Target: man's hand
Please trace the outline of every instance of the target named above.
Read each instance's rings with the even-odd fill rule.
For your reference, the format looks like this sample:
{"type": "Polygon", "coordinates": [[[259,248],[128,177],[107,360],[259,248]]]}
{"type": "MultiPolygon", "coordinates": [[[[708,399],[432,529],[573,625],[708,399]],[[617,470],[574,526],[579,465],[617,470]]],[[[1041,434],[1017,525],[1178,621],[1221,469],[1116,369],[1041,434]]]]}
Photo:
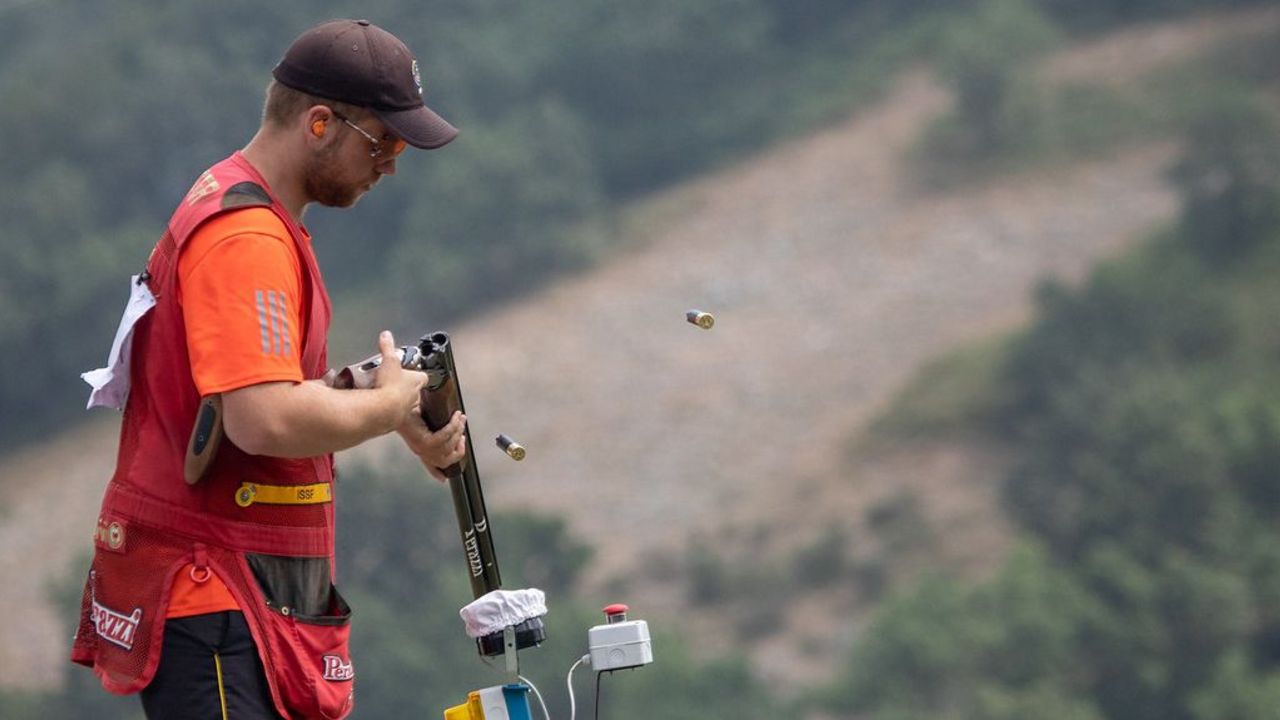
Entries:
{"type": "Polygon", "coordinates": [[[415,407],[412,417],[397,430],[411,451],[417,456],[431,475],[441,482],[448,481],[443,469],[465,458],[466,443],[465,427],[466,417],[460,412],[455,412],[448,423],[438,431],[433,433],[428,428],[415,407]]]}
{"type": "Polygon", "coordinates": [[[373,390],[388,394],[399,409],[394,425],[395,429],[409,421],[409,416],[417,414],[420,390],[428,381],[425,373],[412,370],[406,370],[401,366],[393,336],[390,331],[385,330],[380,333],[378,341],[379,350],[382,355],[382,361],[376,371],[373,390]]]}

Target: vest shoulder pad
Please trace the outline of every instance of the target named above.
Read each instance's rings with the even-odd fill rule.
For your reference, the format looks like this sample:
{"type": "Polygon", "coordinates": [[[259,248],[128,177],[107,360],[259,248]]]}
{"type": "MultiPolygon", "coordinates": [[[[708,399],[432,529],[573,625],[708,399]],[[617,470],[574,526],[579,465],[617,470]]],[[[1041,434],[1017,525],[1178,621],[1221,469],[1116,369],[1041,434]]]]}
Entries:
{"type": "Polygon", "coordinates": [[[269,194],[262,186],[251,181],[243,181],[232,186],[224,193],[221,203],[221,209],[239,208],[255,206],[271,206],[272,202],[269,194]]]}

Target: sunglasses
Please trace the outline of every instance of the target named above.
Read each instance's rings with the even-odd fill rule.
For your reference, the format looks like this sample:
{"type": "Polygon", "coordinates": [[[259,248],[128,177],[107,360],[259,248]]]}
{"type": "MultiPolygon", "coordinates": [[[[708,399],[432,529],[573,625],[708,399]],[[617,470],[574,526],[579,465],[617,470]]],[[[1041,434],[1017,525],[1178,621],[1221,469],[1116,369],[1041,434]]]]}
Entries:
{"type": "Polygon", "coordinates": [[[401,138],[386,138],[379,140],[357,125],[344,115],[331,108],[332,115],[356,131],[367,139],[371,145],[370,157],[387,159],[396,157],[406,149],[408,142],[401,138]]]}

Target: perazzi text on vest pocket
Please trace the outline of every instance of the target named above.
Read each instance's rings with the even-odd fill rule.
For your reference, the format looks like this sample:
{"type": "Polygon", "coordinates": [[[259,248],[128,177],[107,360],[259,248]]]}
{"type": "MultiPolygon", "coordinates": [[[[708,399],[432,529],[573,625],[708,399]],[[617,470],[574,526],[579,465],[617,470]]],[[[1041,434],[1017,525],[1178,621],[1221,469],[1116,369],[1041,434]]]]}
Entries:
{"type": "Polygon", "coordinates": [[[355,673],[348,646],[351,610],[332,583],[327,558],[297,558],[245,553],[244,559],[255,580],[252,590],[269,610],[265,614],[264,640],[271,648],[273,680],[285,704],[305,717],[340,718],[352,710],[355,673]]]}

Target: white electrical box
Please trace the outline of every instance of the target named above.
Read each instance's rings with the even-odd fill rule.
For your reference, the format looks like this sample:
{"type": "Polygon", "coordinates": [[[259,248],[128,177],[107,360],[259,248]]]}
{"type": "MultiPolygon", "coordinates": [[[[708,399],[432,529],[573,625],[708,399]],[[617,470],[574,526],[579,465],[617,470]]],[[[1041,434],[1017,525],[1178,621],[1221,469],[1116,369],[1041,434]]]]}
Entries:
{"type": "Polygon", "coordinates": [[[654,660],[647,621],[642,620],[627,621],[625,613],[625,606],[621,606],[622,611],[609,613],[616,606],[610,606],[606,611],[608,623],[590,628],[589,633],[589,651],[591,667],[598,672],[636,667],[650,663],[654,660]]]}

